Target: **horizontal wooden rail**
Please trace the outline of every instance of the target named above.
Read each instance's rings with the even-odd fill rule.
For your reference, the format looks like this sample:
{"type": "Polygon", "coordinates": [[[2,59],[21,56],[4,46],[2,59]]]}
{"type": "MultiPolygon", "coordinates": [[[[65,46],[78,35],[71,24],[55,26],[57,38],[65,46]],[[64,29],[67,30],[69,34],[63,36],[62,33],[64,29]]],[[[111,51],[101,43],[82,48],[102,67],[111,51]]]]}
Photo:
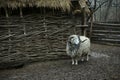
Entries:
{"type": "Polygon", "coordinates": [[[110,23],[92,23],[95,25],[106,26],[120,26],[120,24],[116,24],[110,23]]]}
{"type": "Polygon", "coordinates": [[[105,23],[104,23],[94,23],[93,26],[92,39],[93,42],[103,43],[115,45],[120,45],[120,24],[105,23]]]}

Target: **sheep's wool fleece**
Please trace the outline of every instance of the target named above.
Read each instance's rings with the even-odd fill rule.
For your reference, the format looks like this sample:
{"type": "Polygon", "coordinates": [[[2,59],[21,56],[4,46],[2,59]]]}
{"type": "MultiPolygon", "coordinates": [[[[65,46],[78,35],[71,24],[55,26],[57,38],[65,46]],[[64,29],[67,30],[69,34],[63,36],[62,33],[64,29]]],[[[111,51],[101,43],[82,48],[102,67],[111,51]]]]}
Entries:
{"type": "Polygon", "coordinates": [[[90,42],[89,38],[88,38],[84,36],[80,36],[80,40],[83,41],[85,42],[81,43],[80,42],[80,47],[78,51],[78,53],[82,54],[87,53],[91,52],[90,51],[90,42]],[[84,41],[84,40],[85,40],[86,41],[84,41]]]}
{"type": "MultiPolygon", "coordinates": [[[[73,54],[72,55],[69,49],[69,46],[67,44],[67,50],[66,50],[68,55],[72,57],[77,56],[75,55],[80,56],[83,54],[88,54],[90,51],[90,42],[89,38],[88,38],[84,36],[79,36],[80,40],[80,45],[77,53],[73,52],[75,53],[73,54]],[[82,41],[83,41],[83,42],[82,43],[82,41]]],[[[75,39],[78,39],[78,36],[76,35],[71,35],[75,37],[75,39]]],[[[78,44],[78,40],[76,40],[77,42],[78,44]]]]}

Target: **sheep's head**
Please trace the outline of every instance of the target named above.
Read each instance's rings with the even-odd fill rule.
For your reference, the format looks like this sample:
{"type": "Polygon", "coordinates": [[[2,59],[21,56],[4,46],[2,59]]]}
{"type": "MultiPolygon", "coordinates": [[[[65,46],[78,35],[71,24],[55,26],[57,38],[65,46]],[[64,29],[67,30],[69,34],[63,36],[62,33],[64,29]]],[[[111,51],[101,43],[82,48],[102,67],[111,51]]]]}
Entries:
{"type": "Polygon", "coordinates": [[[86,39],[82,41],[78,35],[72,35],[68,38],[68,42],[73,45],[78,45],[79,43],[79,45],[84,42],[86,41],[86,39]]]}
{"type": "Polygon", "coordinates": [[[79,37],[76,35],[72,35],[68,38],[68,42],[71,44],[76,44],[76,45],[80,43],[79,37]]]}

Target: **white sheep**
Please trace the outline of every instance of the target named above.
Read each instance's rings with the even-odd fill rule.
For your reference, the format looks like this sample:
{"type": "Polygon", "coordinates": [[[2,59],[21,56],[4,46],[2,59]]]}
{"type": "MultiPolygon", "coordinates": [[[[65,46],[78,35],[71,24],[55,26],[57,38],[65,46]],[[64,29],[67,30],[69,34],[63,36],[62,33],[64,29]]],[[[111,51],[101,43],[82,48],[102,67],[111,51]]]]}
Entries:
{"type": "Polygon", "coordinates": [[[90,39],[84,36],[72,35],[70,35],[67,42],[66,49],[67,55],[69,55],[72,59],[72,65],[75,65],[73,64],[78,65],[78,60],[81,59],[83,61],[86,59],[87,62],[89,60],[90,46],[90,39]]]}

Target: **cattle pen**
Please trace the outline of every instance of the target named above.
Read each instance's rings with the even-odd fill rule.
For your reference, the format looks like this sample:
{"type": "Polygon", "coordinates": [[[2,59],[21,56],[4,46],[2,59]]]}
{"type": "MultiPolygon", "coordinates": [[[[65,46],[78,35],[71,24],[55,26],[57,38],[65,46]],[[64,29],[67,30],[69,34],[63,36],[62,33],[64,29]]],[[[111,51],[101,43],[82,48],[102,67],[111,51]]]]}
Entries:
{"type": "Polygon", "coordinates": [[[119,5],[116,3],[119,3],[119,0],[81,0],[6,0],[6,3],[4,0],[0,0],[0,80],[119,80],[120,78],[120,50],[120,18],[119,5]],[[87,62],[78,61],[79,65],[71,65],[70,58],[66,53],[66,45],[68,37],[73,34],[80,35],[89,37],[91,41],[91,45],[90,60],[87,62]]]}

